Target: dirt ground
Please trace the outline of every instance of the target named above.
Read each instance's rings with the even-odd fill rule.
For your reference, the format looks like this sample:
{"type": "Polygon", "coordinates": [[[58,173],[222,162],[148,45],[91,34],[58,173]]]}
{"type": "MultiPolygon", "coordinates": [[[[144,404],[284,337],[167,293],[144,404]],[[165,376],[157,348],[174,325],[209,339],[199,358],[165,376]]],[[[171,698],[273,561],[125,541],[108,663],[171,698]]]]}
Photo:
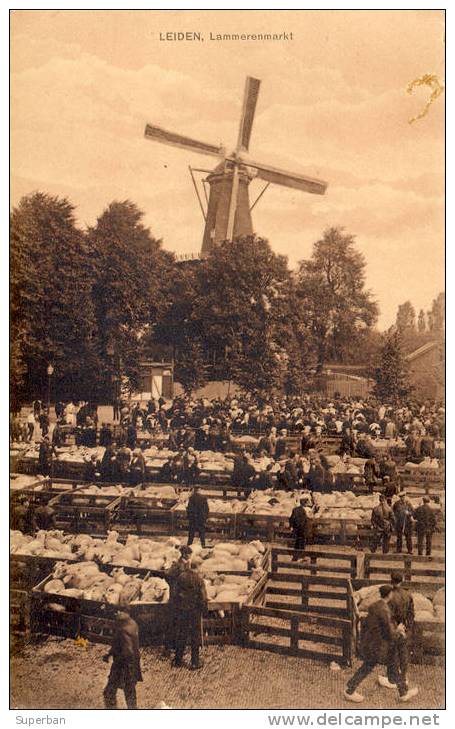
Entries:
{"type": "MultiPolygon", "coordinates": [[[[142,649],[143,683],[138,684],[138,708],[154,708],[161,700],[174,709],[241,709],[252,708],[275,709],[352,709],[355,705],[346,703],[342,695],[345,683],[353,669],[332,671],[327,664],[260,651],[230,646],[211,646],[204,649],[204,668],[194,673],[186,668],[173,668],[168,660],[161,659],[158,649],[142,649]]],[[[103,709],[102,691],[110,668],[101,658],[109,650],[105,645],[91,644],[80,648],[73,640],[50,638],[41,644],[27,646],[13,656],[11,676],[11,708],[28,709],[103,709]]],[[[366,701],[356,707],[364,709],[442,709],[444,705],[444,668],[430,666],[411,666],[409,674],[410,684],[419,686],[419,695],[409,704],[400,704],[395,691],[377,687],[374,676],[370,676],[361,687],[366,701]]],[[[122,692],[118,692],[119,708],[126,708],[122,692]]]]}

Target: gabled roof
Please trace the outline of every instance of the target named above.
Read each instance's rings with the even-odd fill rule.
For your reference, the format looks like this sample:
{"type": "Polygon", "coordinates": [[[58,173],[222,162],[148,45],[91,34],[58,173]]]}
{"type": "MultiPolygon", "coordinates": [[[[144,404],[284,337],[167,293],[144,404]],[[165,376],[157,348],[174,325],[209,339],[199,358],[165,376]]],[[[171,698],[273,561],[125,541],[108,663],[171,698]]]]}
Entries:
{"type": "Polygon", "coordinates": [[[417,359],[427,353],[431,351],[438,346],[438,341],[430,341],[420,347],[407,355],[406,355],[405,359],[409,362],[417,359]]]}

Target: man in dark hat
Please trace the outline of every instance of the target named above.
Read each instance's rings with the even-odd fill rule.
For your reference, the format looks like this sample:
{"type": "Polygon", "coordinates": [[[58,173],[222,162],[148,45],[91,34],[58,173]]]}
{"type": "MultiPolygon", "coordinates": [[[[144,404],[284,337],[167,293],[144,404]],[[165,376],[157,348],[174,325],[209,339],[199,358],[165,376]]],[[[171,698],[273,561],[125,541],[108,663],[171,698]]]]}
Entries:
{"type": "Polygon", "coordinates": [[[425,541],[426,555],[431,557],[432,547],[432,537],[436,527],[436,516],[434,511],[430,505],[430,497],[426,495],[422,500],[422,504],[415,510],[414,515],[416,522],[416,526],[418,553],[419,555],[423,555],[424,540],[425,541]]]}
{"type": "Polygon", "coordinates": [[[54,446],[50,442],[48,436],[45,436],[42,441],[39,448],[38,465],[39,473],[45,476],[50,475],[52,467],[52,456],[56,454],[54,446]]]}
{"type": "Polygon", "coordinates": [[[194,486],[193,491],[188,501],[187,509],[187,513],[189,525],[188,546],[191,545],[197,532],[199,536],[202,547],[205,547],[205,537],[206,523],[209,512],[209,508],[207,498],[201,494],[198,487],[194,486]]]}
{"type": "Polygon", "coordinates": [[[128,709],[137,709],[136,683],[143,680],[141,671],[140,660],[138,627],[136,622],[130,617],[127,606],[120,606],[115,616],[115,630],[111,650],[102,658],[106,663],[111,656],[113,660],[107,684],[104,690],[104,702],[107,709],[117,709],[116,695],[118,689],[123,689],[128,709]]]}
{"type": "Polygon", "coordinates": [[[395,522],[392,509],[388,504],[385,494],[379,496],[380,504],[372,509],[371,522],[373,533],[370,550],[374,554],[381,543],[383,555],[389,552],[390,539],[395,522]]]}
{"type": "Polygon", "coordinates": [[[172,564],[170,568],[165,571],[164,576],[169,585],[169,598],[167,606],[167,612],[165,625],[164,646],[164,656],[169,656],[171,650],[175,648],[176,623],[175,610],[175,587],[176,581],[179,576],[184,570],[187,563],[191,561],[192,551],[190,547],[182,545],[179,549],[180,554],[179,558],[172,564]]]}
{"type": "Polygon", "coordinates": [[[396,552],[401,554],[403,546],[403,534],[405,537],[408,554],[412,554],[413,547],[412,542],[412,521],[414,513],[414,510],[411,503],[406,497],[406,491],[402,491],[398,493],[399,499],[394,505],[393,509],[395,520],[395,525],[397,541],[396,546],[396,552]]]}
{"type": "Polygon", "coordinates": [[[293,531],[295,537],[294,552],[292,559],[292,561],[297,561],[300,557],[298,552],[305,550],[307,533],[307,525],[308,519],[305,507],[308,502],[306,498],[300,498],[300,504],[294,508],[289,519],[289,524],[293,531]]]}
{"type": "Polygon", "coordinates": [[[183,658],[186,646],[189,641],[191,649],[191,667],[193,671],[202,667],[199,656],[199,651],[202,644],[202,617],[207,608],[208,599],[204,580],[197,572],[192,569],[190,563],[191,549],[188,554],[182,551],[182,567],[180,572],[174,580],[174,591],[173,598],[175,622],[175,660],[174,665],[178,667],[183,665],[183,658]]]}
{"type": "Polygon", "coordinates": [[[409,660],[409,637],[413,631],[415,615],[414,602],[411,593],[402,586],[403,577],[400,571],[393,570],[391,574],[391,583],[392,591],[389,604],[393,627],[402,627],[401,633],[394,643],[390,645],[386,660],[387,670],[387,677],[379,676],[378,681],[381,686],[394,689],[400,681],[407,689],[407,675],[409,660]]]}
{"type": "MultiPolygon", "coordinates": [[[[390,605],[393,589],[391,585],[381,585],[379,589],[380,599],[369,607],[368,614],[363,623],[361,633],[361,642],[360,651],[364,662],[347,683],[344,695],[346,700],[360,704],[365,698],[357,690],[358,686],[374,669],[378,663],[382,663],[387,653],[404,632],[404,628],[395,626],[391,617],[390,605]]],[[[418,693],[418,689],[409,689],[398,673],[396,677],[397,684],[390,687],[398,688],[399,700],[404,702],[408,701],[418,693]]]]}

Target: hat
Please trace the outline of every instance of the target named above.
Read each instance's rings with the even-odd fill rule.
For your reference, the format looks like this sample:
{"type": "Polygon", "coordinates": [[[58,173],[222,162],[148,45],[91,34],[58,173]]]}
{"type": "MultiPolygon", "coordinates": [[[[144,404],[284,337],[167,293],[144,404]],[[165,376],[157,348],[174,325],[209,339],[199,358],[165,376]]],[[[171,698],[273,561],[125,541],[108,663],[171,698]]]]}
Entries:
{"type": "Polygon", "coordinates": [[[423,502],[425,503],[429,503],[430,501],[430,497],[427,495],[426,494],[423,498],[423,502]]]}
{"type": "Polygon", "coordinates": [[[403,490],[398,493],[399,498],[400,497],[402,497],[406,496],[406,491],[403,490]]]}

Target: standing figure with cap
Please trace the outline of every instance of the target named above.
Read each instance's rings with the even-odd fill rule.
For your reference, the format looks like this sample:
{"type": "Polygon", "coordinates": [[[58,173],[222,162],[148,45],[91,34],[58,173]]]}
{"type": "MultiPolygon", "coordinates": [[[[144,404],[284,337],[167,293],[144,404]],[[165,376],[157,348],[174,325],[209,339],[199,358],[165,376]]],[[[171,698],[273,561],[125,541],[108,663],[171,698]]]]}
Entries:
{"type": "MultiPolygon", "coordinates": [[[[401,636],[405,632],[403,626],[398,627],[393,623],[390,608],[393,589],[391,585],[381,585],[379,589],[380,598],[369,607],[367,616],[362,624],[360,644],[360,651],[363,663],[347,683],[344,695],[346,700],[356,703],[362,703],[365,697],[356,690],[360,684],[374,669],[377,665],[385,662],[388,654],[401,636]]],[[[400,675],[396,676],[397,684],[390,687],[398,688],[399,700],[406,702],[416,695],[418,689],[408,690],[407,685],[400,675]]]]}
{"type": "Polygon", "coordinates": [[[200,493],[198,486],[194,486],[191,496],[189,498],[187,508],[187,513],[189,525],[188,546],[190,546],[193,542],[196,532],[198,533],[202,547],[205,547],[205,537],[206,523],[209,512],[209,508],[207,498],[200,493]]]}
{"type": "Polygon", "coordinates": [[[115,630],[110,651],[102,658],[107,663],[112,656],[113,660],[107,684],[104,690],[104,702],[107,709],[117,709],[116,695],[118,689],[123,689],[128,709],[137,709],[136,683],[143,680],[141,671],[140,660],[138,625],[130,616],[127,605],[120,605],[115,615],[115,630]]]}
{"type": "Polygon", "coordinates": [[[418,692],[417,688],[408,689],[407,675],[409,660],[409,638],[414,629],[415,613],[413,597],[409,591],[402,586],[403,576],[399,571],[394,570],[391,574],[391,583],[392,591],[389,604],[393,627],[400,629],[400,633],[395,642],[389,646],[386,662],[387,668],[387,676],[378,675],[378,684],[391,690],[401,685],[406,691],[406,695],[415,696],[418,692]]]}
{"type": "Polygon", "coordinates": [[[306,498],[300,498],[300,505],[294,508],[289,519],[289,524],[293,531],[295,537],[294,550],[292,561],[297,561],[300,557],[298,552],[305,550],[307,533],[307,526],[308,518],[305,506],[308,502],[306,498]]]}
{"type": "Polygon", "coordinates": [[[170,568],[165,571],[164,576],[169,585],[169,599],[166,608],[166,615],[164,641],[164,649],[163,654],[166,658],[175,647],[176,622],[175,615],[175,587],[177,579],[184,570],[186,563],[191,560],[192,551],[190,547],[183,545],[179,547],[180,554],[179,558],[172,564],[170,568]]]}
{"type": "Polygon", "coordinates": [[[178,667],[182,666],[186,645],[190,642],[191,654],[191,669],[196,670],[202,667],[199,655],[199,651],[202,644],[202,618],[207,609],[208,599],[204,579],[195,571],[191,567],[190,561],[191,557],[191,550],[182,553],[181,562],[181,569],[174,581],[173,599],[175,627],[175,658],[174,665],[178,667]]]}
{"type": "Polygon", "coordinates": [[[389,553],[390,540],[395,523],[394,513],[388,504],[385,494],[380,494],[379,499],[380,503],[372,509],[371,520],[371,524],[373,532],[372,542],[370,548],[374,554],[381,543],[383,555],[389,553]]]}
{"type": "Polygon", "coordinates": [[[398,493],[399,498],[393,506],[393,510],[395,518],[395,525],[397,541],[396,546],[396,552],[401,554],[403,547],[403,535],[405,536],[407,549],[408,554],[412,554],[413,550],[412,537],[412,522],[414,514],[414,510],[412,504],[406,497],[406,492],[403,490],[398,493]]]}
{"type": "Polygon", "coordinates": [[[417,544],[418,550],[418,555],[423,555],[424,541],[425,543],[426,556],[431,556],[432,550],[432,540],[433,534],[436,529],[436,516],[434,511],[430,505],[430,497],[426,495],[422,500],[422,504],[415,510],[414,515],[416,523],[417,544]]]}

